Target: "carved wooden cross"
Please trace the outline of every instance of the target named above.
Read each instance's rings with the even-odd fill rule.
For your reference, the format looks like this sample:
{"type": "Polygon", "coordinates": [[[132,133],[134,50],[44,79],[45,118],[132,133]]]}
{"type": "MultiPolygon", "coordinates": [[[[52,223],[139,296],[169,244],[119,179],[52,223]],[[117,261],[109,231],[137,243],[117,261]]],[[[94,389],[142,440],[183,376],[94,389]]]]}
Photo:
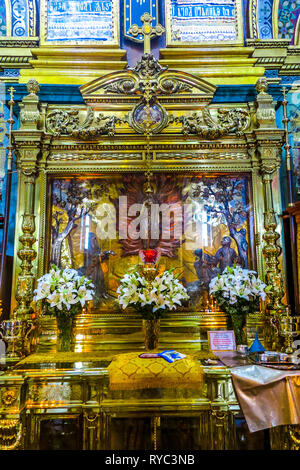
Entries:
{"type": "Polygon", "coordinates": [[[161,36],[165,32],[165,28],[160,24],[157,24],[154,28],[152,25],[153,17],[149,13],[145,13],[141,16],[141,20],[144,26],[140,27],[136,24],[132,25],[128,31],[131,35],[135,37],[140,34],[143,35],[144,41],[144,54],[151,52],[151,38],[157,36],[161,36]]]}

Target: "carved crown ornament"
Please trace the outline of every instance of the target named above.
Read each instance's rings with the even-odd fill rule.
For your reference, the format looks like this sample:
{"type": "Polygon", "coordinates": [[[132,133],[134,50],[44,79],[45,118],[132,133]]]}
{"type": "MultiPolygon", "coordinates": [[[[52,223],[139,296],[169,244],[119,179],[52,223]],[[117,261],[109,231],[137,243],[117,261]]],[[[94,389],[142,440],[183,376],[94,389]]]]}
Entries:
{"type": "Polygon", "coordinates": [[[110,102],[115,103],[126,102],[130,103],[139,101],[145,90],[153,97],[159,97],[162,104],[175,100],[179,102],[192,102],[203,103],[204,106],[210,103],[216,90],[216,86],[200,78],[187,73],[176,70],[169,70],[168,67],[163,67],[152,54],[144,54],[141,59],[134,67],[112,73],[102,77],[80,87],[80,91],[85,102],[94,107],[98,104],[110,102]]]}
{"type": "Polygon", "coordinates": [[[49,110],[46,116],[46,130],[57,137],[62,136],[69,136],[85,140],[93,140],[101,136],[114,136],[121,127],[123,132],[127,125],[140,135],[149,132],[153,135],[161,132],[171,124],[174,124],[174,129],[185,135],[190,134],[195,134],[204,139],[211,140],[233,133],[240,137],[250,124],[250,116],[247,109],[222,109],[214,110],[214,116],[210,113],[209,104],[213,96],[214,86],[202,80],[182,72],[170,71],[166,67],[162,67],[156,59],[150,54],[144,54],[141,59],[133,69],[112,74],[81,87],[81,91],[88,106],[83,116],[82,109],[66,109],[62,108],[49,110]],[[198,112],[178,117],[168,113],[165,99],[171,96],[175,104],[180,97],[202,97],[201,106],[197,106],[198,112]],[[106,97],[114,101],[115,97],[119,101],[124,97],[134,98],[130,104],[128,113],[119,116],[100,112],[97,100],[106,97]]]}

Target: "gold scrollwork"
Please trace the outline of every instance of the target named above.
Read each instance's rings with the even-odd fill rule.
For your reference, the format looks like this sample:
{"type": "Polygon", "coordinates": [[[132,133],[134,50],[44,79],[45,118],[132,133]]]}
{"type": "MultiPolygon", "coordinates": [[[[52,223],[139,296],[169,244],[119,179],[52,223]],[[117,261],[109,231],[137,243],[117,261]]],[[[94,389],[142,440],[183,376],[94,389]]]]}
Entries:
{"type": "Polygon", "coordinates": [[[7,389],[3,391],[1,397],[1,401],[2,401],[4,405],[10,406],[14,404],[16,401],[18,396],[16,390],[12,389],[7,389]]]}
{"type": "Polygon", "coordinates": [[[16,449],[19,445],[22,437],[22,423],[20,423],[18,419],[0,419],[0,450],[12,450],[16,449]]]}
{"type": "Polygon", "coordinates": [[[196,134],[201,137],[211,140],[216,139],[234,132],[238,136],[242,135],[249,126],[250,122],[250,117],[248,111],[241,109],[232,109],[228,110],[222,109],[218,109],[218,115],[217,120],[213,119],[209,111],[208,107],[203,109],[202,114],[194,113],[190,116],[181,116],[174,119],[174,121],[182,124],[182,133],[186,135],[191,134],[196,134]]]}
{"type": "Polygon", "coordinates": [[[116,81],[107,84],[103,86],[103,87],[107,93],[119,94],[123,94],[127,95],[131,94],[135,94],[139,88],[138,87],[138,80],[134,80],[133,78],[123,78],[116,81]]]}
{"type": "Polygon", "coordinates": [[[89,107],[87,109],[87,114],[82,124],[79,123],[79,110],[77,109],[69,111],[58,109],[49,112],[46,118],[46,122],[47,130],[56,136],[67,135],[83,139],[87,139],[96,138],[100,135],[115,136],[115,125],[122,122],[122,119],[112,116],[105,116],[102,114],[98,115],[96,119],[93,109],[89,107]],[[92,126],[94,119],[96,124],[92,126]]]}
{"type": "Polygon", "coordinates": [[[228,413],[227,411],[221,410],[212,410],[211,412],[212,416],[216,419],[216,426],[219,427],[223,427],[226,416],[227,418],[228,413]]]}
{"type": "Polygon", "coordinates": [[[288,432],[290,437],[293,442],[293,447],[296,449],[294,450],[299,450],[300,448],[300,427],[298,426],[293,426],[289,425],[288,428],[288,432]]]}
{"type": "Polygon", "coordinates": [[[192,88],[190,84],[181,80],[170,77],[166,78],[163,78],[160,82],[159,87],[162,92],[167,94],[171,94],[187,92],[191,92],[192,88]]]}

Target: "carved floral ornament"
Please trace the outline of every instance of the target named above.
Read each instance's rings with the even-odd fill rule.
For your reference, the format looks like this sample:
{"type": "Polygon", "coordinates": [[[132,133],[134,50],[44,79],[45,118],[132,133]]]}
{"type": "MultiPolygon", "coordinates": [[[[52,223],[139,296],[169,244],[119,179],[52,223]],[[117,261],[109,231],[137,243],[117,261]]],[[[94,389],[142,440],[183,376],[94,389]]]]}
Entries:
{"type": "Polygon", "coordinates": [[[16,390],[14,389],[6,389],[4,390],[3,391],[1,397],[3,404],[9,406],[13,404],[17,399],[18,398],[18,394],[16,390]]]}
{"type": "Polygon", "coordinates": [[[175,118],[175,122],[179,122],[182,123],[182,134],[195,134],[203,138],[211,140],[219,138],[234,132],[237,136],[241,136],[245,130],[250,126],[250,117],[247,110],[239,109],[223,110],[225,109],[218,109],[218,116],[216,120],[212,118],[208,108],[204,108],[202,112],[202,117],[199,113],[195,113],[190,116],[180,116],[179,118],[175,118]]]}
{"type": "MultiPolygon", "coordinates": [[[[218,109],[218,116],[215,120],[211,115],[208,107],[203,109],[202,113],[195,113],[190,116],[184,116],[176,117],[168,115],[160,104],[154,104],[150,109],[150,116],[151,122],[154,126],[153,131],[154,134],[158,133],[172,122],[181,123],[182,127],[181,132],[186,135],[191,134],[195,134],[202,138],[213,140],[232,133],[240,137],[249,126],[250,122],[250,117],[248,111],[241,109],[225,110],[227,109],[218,109]]],[[[47,130],[51,133],[56,136],[68,135],[76,138],[92,140],[97,138],[102,135],[113,136],[116,134],[116,126],[127,122],[136,132],[144,134],[143,115],[147,112],[141,103],[135,107],[133,111],[123,118],[119,118],[115,116],[104,116],[102,113],[95,118],[94,111],[90,108],[87,109],[87,115],[82,124],[79,124],[79,110],[54,110],[48,113],[46,120],[47,130]],[[86,125],[92,116],[91,122],[95,121],[94,125],[86,125]]]]}
{"type": "MultiPolygon", "coordinates": [[[[54,109],[47,114],[46,121],[47,130],[55,136],[65,135],[77,138],[93,140],[103,135],[112,136],[116,135],[116,125],[128,124],[138,134],[145,134],[147,128],[151,127],[151,134],[157,134],[174,122],[182,125],[181,132],[185,134],[195,134],[202,138],[212,140],[233,133],[239,136],[249,127],[250,119],[248,111],[243,109],[218,109],[217,118],[213,118],[207,105],[202,111],[188,116],[175,117],[169,114],[158,100],[159,96],[191,93],[196,84],[191,82],[193,77],[187,74],[181,74],[179,79],[172,71],[166,73],[167,68],[160,65],[158,61],[150,54],[144,54],[142,58],[133,69],[129,69],[126,73],[117,73],[106,85],[105,81],[101,86],[106,94],[137,96],[139,100],[125,117],[120,118],[114,115],[95,114],[91,107],[87,107],[86,117],[80,122],[79,109],[66,110],[62,109],[54,109]]],[[[204,82],[205,96],[213,97],[211,85],[204,82]]]]}
{"type": "Polygon", "coordinates": [[[115,125],[122,122],[122,119],[120,119],[115,116],[106,116],[99,114],[95,119],[95,114],[92,108],[88,107],[86,116],[84,120],[80,125],[79,120],[79,109],[74,109],[70,111],[60,109],[51,111],[47,114],[46,121],[47,130],[56,136],[67,135],[83,139],[91,139],[96,138],[102,135],[115,136],[115,125]]]}
{"type": "MultiPolygon", "coordinates": [[[[195,134],[204,139],[213,140],[232,133],[240,137],[249,126],[250,122],[250,117],[248,111],[241,109],[217,109],[218,115],[216,119],[213,118],[208,107],[204,108],[201,112],[186,116],[175,117],[167,113],[159,103],[154,103],[150,108],[150,120],[152,127],[152,133],[157,134],[171,123],[175,122],[183,125],[181,131],[184,135],[195,134]]],[[[56,110],[50,111],[47,115],[46,122],[47,130],[52,134],[58,137],[65,135],[77,138],[91,140],[96,139],[101,135],[115,136],[116,132],[116,125],[127,123],[138,133],[143,134],[145,129],[143,115],[146,115],[146,107],[140,102],[128,115],[123,118],[119,118],[115,116],[105,116],[101,113],[96,117],[94,111],[88,107],[86,117],[82,123],[79,122],[79,110],[56,110]]]]}
{"type": "Polygon", "coordinates": [[[26,87],[29,94],[37,95],[40,89],[40,86],[36,79],[31,79],[27,82],[26,87]]]}
{"type": "Polygon", "coordinates": [[[171,76],[164,76],[164,72],[169,68],[165,67],[162,67],[156,59],[150,54],[144,54],[141,59],[134,68],[128,70],[129,74],[126,77],[118,78],[108,83],[103,85],[103,89],[108,93],[132,95],[142,95],[148,82],[150,82],[151,91],[153,95],[164,94],[171,94],[187,92],[191,92],[193,87],[192,83],[177,77],[171,76]]]}

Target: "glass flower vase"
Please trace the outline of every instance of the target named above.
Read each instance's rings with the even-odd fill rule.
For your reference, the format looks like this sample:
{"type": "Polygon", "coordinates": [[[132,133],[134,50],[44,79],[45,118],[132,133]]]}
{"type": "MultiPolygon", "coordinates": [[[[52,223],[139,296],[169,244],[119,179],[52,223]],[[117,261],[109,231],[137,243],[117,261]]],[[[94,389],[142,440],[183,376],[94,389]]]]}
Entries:
{"type": "Polygon", "coordinates": [[[57,352],[73,352],[74,348],[75,341],[74,337],[75,323],[75,316],[64,317],[59,315],[57,318],[57,339],[56,348],[57,352]]]}
{"type": "Polygon", "coordinates": [[[160,332],[160,319],[143,319],[143,327],[144,339],[145,349],[148,350],[153,350],[157,348],[158,347],[160,332]]]}
{"type": "Polygon", "coordinates": [[[247,344],[247,335],[246,326],[247,316],[245,313],[235,312],[231,311],[229,314],[230,322],[231,323],[230,327],[233,329],[235,336],[236,345],[247,344]]]}

